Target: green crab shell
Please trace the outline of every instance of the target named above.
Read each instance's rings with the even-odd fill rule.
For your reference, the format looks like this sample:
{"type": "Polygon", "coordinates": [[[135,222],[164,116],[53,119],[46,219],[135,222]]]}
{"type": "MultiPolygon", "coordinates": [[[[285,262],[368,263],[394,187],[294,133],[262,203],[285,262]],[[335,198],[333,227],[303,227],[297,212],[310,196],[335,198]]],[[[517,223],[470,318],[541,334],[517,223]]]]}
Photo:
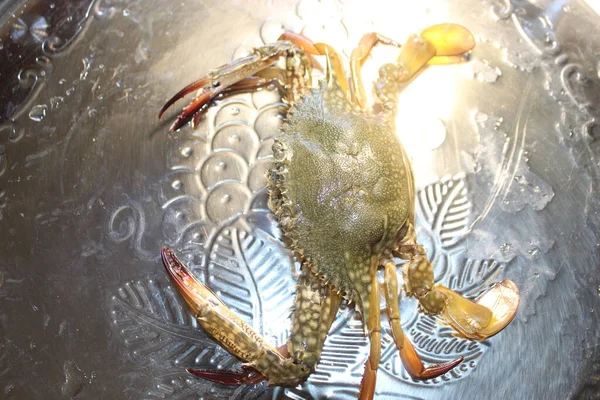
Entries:
{"type": "Polygon", "coordinates": [[[300,261],[309,266],[311,270],[350,301],[354,301],[365,318],[369,298],[372,270],[377,267],[381,257],[396,248],[397,236],[407,220],[412,217],[414,204],[410,165],[397,136],[389,123],[359,111],[347,100],[341,91],[322,84],[318,89],[314,89],[289,111],[287,121],[273,147],[274,163],[268,174],[269,206],[278,218],[280,226],[300,261]]]}

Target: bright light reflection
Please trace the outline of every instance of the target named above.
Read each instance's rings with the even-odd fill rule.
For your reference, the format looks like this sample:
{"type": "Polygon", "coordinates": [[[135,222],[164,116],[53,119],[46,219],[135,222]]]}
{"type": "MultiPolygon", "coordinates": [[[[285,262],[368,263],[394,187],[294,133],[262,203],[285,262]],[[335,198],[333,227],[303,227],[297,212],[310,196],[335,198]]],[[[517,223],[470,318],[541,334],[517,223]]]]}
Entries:
{"type": "MultiPolygon", "coordinates": [[[[411,159],[417,184],[421,186],[436,180],[443,171],[435,170],[439,163],[435,158],[438,152],[434,151],[445,143],[448,134],[447,129],[450,124],[455,102],[456,84],[454,80],[457,66],[432,66],[425,70],[404,88],[399,98],[396,126],[398,134],[411,159]]],[[[410,34],[418,32],[431,25],[448,21],[449,12],[447,2],[426,0],[422,2],[386,2],[379,5],[371,2],[350,2],[348,9],[352,10],[351,17],[346,16],[345,21],[355,19],[356,26],[365,25],[365,21],[373,21],[370,28],[354,29],[350,23],[349,36],[350,49],[357,44],[361,35],[368,31],[377,31],[402,43],[410,34]]],[[[390,47],[378,46],[372,51],[372,57],[365,62],[362,75],[369,102],[375,102],[372,89],[373,82],[377,80],[379,67],[386,63],[395,62],[399,50],[390,47]]]]}

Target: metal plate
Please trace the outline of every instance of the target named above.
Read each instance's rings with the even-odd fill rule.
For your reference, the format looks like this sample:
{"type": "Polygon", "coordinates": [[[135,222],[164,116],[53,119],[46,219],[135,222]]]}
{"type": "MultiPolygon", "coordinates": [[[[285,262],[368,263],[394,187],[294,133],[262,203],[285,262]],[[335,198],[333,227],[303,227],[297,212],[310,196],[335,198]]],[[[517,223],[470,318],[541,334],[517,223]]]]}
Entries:
{"type": "MultiPolygon", "coordinates": [[[[418,383],[406,376],[385,326],[376,398],[577,398],[600,399],[600,278],[598,271],[600,116],[600,17],[582,1],[433,1],[413,2],[307,0],[279,2],[108,0],[81,2],[3,2],[0,49],[0,327],[0,397],[9,399],[86,398],[166,399],[171,398],[355,398],[368,348],[359,322],[349,308],[338,314],[317,372],[300,388],[228,387],[209,384],[185,374],[185,367],[231,367],[239,363],[203,333],[171,286],[157,256],[165,243],[180,252],[195,272],[249,322],[276,344],[285,341],[297,267],[281,243],[276,223],[267,211],[264,175],[270,161],[270,146],[281,120],[279,94],[268,89],[216,102],[199,128],[167,134],[169,120],[158,121],[155,115],[167,98],[195,78],[290,29],[331,44],[348,54],[363,33],[374,30],[399,40],[431,24],[450,20],[466,25],[479,39],[468,64],[429,68],[401,93],[399,133],[412,159],[418,188],[419,239],[435,264],[438,281],[474,296],[491,281],[513,278],[521,289],[522,301],[516,321],[498,336],[477,344],[458,339],[431,319],[417,314],[414,300],[402,303],[403,325],[427,363],[466,356],[462,366],[438,379],[418,383]]],[[[378,49],[364,70],[370,80],[389,51],[378,49]]]]}

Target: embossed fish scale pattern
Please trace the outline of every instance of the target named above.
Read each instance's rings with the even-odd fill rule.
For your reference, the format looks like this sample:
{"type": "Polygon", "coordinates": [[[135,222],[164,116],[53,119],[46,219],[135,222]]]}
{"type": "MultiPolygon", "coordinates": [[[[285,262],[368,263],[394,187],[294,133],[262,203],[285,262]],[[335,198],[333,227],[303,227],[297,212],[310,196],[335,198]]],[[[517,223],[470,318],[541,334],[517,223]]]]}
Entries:
{"type": "Polygon", "coordinates": [[[174,228],[172,236],[175,241],[190,229],[197,231],[201,241],[210,240],[218,228],[242,214],[256,209],[266,211],[265,175],[270,165],[272,139],[281,123],[281,108],[285,106],[279,102],[279,96],[274,88],[267,88],[263,91],[226,101],[208,111],[205,121],[201,121],[192,138],[178,138],[175,142],[175,148],[169,153],[174,156],[169,159],[170,169],[177,172],[167,175],[173,189],[168,189],[176,199],[166,198],[163,207],[165,211],[165,222],[174,228]],[[182,221],[172,217],[184,213],[187,217],[182,221]],[[191,202],[191,216],[186,210],[191,202]]]}

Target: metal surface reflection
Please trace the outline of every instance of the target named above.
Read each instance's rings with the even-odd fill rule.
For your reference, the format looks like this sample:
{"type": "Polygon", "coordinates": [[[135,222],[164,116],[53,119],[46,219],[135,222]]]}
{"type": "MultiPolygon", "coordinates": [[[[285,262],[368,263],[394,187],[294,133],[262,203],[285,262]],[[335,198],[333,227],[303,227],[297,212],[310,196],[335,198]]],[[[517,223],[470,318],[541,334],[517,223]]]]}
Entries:
{"type": "MultiPolygon", "coordinates": [[[[270,164],[272,139],[281,123],[279,94],[270,88],[217,101],[197,128],[167,134],[170,121],[158,122],[155,115],[166,99],[184,84],[257,45],[277,39],[282,29],[290,29],[335,46],[347,55],[364,32],[377,31],[399,40],[443,20],[463,24],[476,34],[478,43],[468,63],[425,70],[401,95],[398,133],[412,157],[418,189],[417,213],[419,238],[435,266],[436,279],[473,297],[490,281],[510,277],[521,287],[522,303],[515,322],[503,334],[478,344],[451,337],[450,331],[415,313],[415,303],[402,308],[403,326],[427,362],[441,362],[462,354],[468,361],[459,369],[432,381],[416,382],[407,376],[390,341],[384,341],[377,393],[380,398],[598,398],[600,373],[599,286],[596,232],[600,226],[598,175],[600,99],[597,56],[600,52],[599,16],[584,1],[476,1],[374,2],[294,0],[276,3],[127,1],[99,0],[91,2],[4,2],[0,46],[2,78],[0,152],[0,397],[5,398],[252,398],[351,398],[356,395],[367,350],[360,323],[349,309],[337,316],[316,374],[300,389],[214,386],[185,374],[185,367],[231,368],[237,362],[199,329],[165,277],[158,257],[163,244],[177,250],[197,275],[259,331],[279,345],[286,338],[297,268],[279,240],[281,234],[267,210],[264,174],[270,164]]],[[[381,62],[394,54],[383,48],[365,66],[365,82],[372,81],[381,62]]]]}

